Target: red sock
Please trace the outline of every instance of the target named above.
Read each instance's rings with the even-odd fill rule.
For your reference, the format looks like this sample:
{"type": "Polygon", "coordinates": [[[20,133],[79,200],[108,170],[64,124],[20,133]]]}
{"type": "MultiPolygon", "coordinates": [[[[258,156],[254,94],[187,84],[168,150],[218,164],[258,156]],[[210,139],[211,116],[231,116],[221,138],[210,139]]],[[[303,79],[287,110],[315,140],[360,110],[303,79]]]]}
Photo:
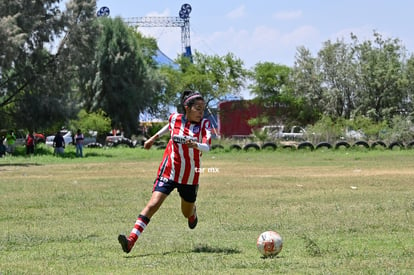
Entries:
{"type": "Polygon", "coordinates": [[[129,240],[135,243],[148,224],[150,220],[149,218],[143,215],[139,215],[134,226],[134,227],[131,232],[129,238],[129,240]]]}

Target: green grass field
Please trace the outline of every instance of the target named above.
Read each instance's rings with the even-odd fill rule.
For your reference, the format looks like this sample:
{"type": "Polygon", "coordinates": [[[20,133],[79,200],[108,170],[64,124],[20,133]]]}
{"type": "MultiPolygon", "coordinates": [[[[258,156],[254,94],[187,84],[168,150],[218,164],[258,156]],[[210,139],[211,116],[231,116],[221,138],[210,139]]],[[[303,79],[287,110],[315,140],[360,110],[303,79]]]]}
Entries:
{"type": "Polygon", "coordinates": [[[130,254],[123,253],[117,241],[118,233],[129,233],[137,216],[150,197],[152,185],[163,151],[121,148],[117,149],[85,149],[86,157],[82,159],[70,157],[61,158],[48,155],[0,158],[0,274],[287,274],[412,274],[414,267],[414,150],[389,151],[340,150],[253,152],[211,152],[203,156],[205,171],[202,176],[197,203],[198,207],[199,223],[195,230],[188,229],[186,220],[181,213],[178,193],[174,191],[156,214],[130,254]],[[276,258],[262,258],[256,248],[256,238],[265,230],[276,230],[284,239],[283,251],[276,258]]]}

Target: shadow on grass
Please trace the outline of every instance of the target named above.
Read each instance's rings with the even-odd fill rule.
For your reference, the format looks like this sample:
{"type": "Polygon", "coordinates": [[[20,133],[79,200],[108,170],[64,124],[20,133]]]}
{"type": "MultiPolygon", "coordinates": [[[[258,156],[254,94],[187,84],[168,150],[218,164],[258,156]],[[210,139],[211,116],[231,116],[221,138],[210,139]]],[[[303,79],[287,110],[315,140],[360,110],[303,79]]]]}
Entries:
{"type": "Polygon", "coordinates": [[[159,255],[165,256],[171,254],[186,254],[191,252],[196,253],[206,253],[227,254],[225,255],[233,254],[237,254],[241,253],[241,251],[237,249],[230,248],[212,247],[208,245],[204,244],[199,244],[194,247],[191,251],[178,251],[176,250],[172,251],[168,251],[160,253],[149,253],[137,255],[127,255],[123,257],[128,258],[136,258],[152,256],[159,255]]]}
{"type": "Polygon", "coordinates": [[[27,167],[32,166],[42,166],[42,164],[34,163],[0,163],[0,167],[13,166],[27,167]]]}
{"type": "Polygon", "coordinates": [[[212,247],[208,245],[204,244],[198,244],[193,248],[192,252],[199,253],[210,253],[229,254],[237,254],[241,253],[241,251],[237,249],[230,248],[212,247]]]}
{"type": "Polygon", "coordinates": [[[102,154],[103,153],[99,154],[95,152],[89,152],[85,154],[85,157],[102,157],[111,158],[115,157],[111,154],[106,154],[108,153],[102,154]]]}
{"type": "MultiPolygon", "coordinates": [[[[40,146],[36,146],[35,151],[33,155],[27,155],[26,153],[26,149],[24,146],[20,146],[16,148],[15,152],[13,154],[14,157],[22,157],[24,158],[32,156],[52,156],[67,159],[77,159],[76,153],[72,148],[70,149],[65,149],[65,152],[61,155],[57,155],[54,153],[54,149],[45,145],[38,145],[40,146]]],[[[84,150],[84,156],[82,156],[86,158],[89,157],[99,157],[112,158],[115,157],[111,154],[107,152],[102,151],[100,152],[85,152],[84,150]]],[[[17,164],[11,164],[11,166],[17,166],[17,164]]],[[[19,165],[24,166],[24,163],[19,165]]]]}

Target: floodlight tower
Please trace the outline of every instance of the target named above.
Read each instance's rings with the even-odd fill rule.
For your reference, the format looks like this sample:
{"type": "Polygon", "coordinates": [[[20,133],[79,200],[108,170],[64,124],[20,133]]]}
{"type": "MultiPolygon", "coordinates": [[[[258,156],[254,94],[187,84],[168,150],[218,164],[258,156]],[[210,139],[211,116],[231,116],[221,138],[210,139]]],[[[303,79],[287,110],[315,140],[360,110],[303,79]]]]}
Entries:
{"type": "Polygon", "coordinates": [[[108,7],[104,6],[105,7],[101,7],[97,12],[97,17],[106,17],[110,15],[110,9],[108,7]]]}
{"type": "Polygon", "coordinates": [[[183,4],[180,9],[178,17],[137,17],[127,18],[123,19],[125,23],[132,27],[136,28],[141,27],[181,27],[181,36],[182,52],[183,56],[188,57],[192,62],[192,55],[190,39],[190,24],[189,20],[192,9],[191,4],[183,4]]]}

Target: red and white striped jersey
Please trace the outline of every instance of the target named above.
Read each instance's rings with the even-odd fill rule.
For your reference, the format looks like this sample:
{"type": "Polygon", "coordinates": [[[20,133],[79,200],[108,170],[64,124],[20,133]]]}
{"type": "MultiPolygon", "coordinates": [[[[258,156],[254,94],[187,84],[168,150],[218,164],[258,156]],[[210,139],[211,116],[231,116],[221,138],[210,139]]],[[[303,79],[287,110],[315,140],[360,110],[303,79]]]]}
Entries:
{"type": "Polygon", "coordinates": [[[185,115],[176,113],[169,116],[169,129],[171,136],[164,153],[163,158],[158,170],[158,177],[172,180],[180,184],[198,185],[199,179],[202,152],[197,149],[191,148],[186,145],[179,142],[180,139],[187,138],[194,139],[196,142],[211,145],[211,126],[209,120],[203,119],[198,123],[192,123],[186,120],[185,115]],[[174,142],[174,137],[176,137],[174,142]]]}

